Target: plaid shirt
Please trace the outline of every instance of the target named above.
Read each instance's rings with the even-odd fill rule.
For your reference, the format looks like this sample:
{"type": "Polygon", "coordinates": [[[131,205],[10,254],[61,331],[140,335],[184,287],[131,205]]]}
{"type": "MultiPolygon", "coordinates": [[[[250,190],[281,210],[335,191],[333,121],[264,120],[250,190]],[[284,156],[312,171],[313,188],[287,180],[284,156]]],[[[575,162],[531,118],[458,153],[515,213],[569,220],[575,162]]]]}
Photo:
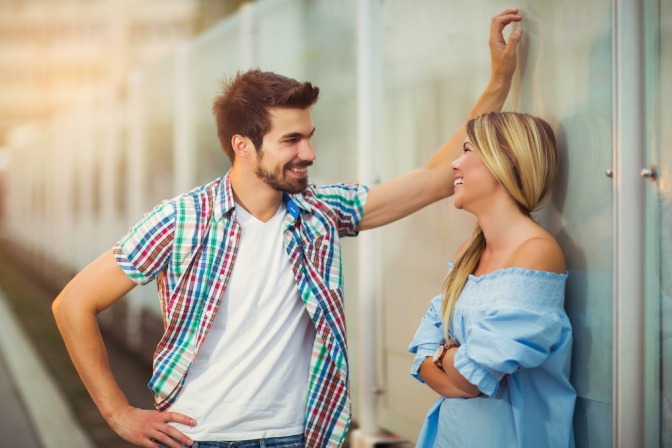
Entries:
{"type": "MultiPolygon", "coordinates": [[[[229,172],[226,176],[161,204],[144,216],[114,247],[115,259],[129,277],[141,285],[156,279],[164,324],[164,334],[155,352],[153,374],[148,386],[154,393],[157,410],[166,410],[180,394],[187,373],[213,321],[232,271],[242,231],[236,220],[236,210],[231,188],[229,172]]],[[[305,445],[312,448],[342,446],[350,420],[350,403],[340,246],[340,236],[356,236],[356,228],[361,220],[368,191],[365,186],[341,184],[318,188],[311,186],[301,194],[284,196],[288,212],[285,220],[283,237],[299,292],[316,330],[312,353],[305,423],[305,445]]]]}

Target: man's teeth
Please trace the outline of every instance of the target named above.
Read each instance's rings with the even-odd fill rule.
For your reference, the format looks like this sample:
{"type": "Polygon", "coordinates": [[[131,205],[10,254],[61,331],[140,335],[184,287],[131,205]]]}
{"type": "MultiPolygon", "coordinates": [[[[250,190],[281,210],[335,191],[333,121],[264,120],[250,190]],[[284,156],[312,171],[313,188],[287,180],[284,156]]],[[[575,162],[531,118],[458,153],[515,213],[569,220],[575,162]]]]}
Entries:
{"type": "Polygon", "coordinates": [[[455,179],[454,183],[454,187],[461,186],[463,184],[463,180],[461,179],[455,179]]]}
{"type": "Polygon", "coordinates": [[[289,170],[300,173],[304,173],[308,171],[307,167],[300,168],[296,167],[293,167],[289,170]]]}

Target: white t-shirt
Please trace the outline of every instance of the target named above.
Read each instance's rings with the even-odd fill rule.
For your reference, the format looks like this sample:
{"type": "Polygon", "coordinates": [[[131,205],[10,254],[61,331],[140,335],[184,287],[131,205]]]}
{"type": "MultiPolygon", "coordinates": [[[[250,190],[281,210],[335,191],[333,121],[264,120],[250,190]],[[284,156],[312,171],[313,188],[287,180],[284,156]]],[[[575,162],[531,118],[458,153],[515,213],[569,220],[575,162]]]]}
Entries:
{"type": "Polygon", "coordinates": [[[300,298],[287,253],[283,244],[283,228],[286,208],[284,202],[271,220],[265,223],[256,219],[241,207],[237,207],[237,220],[243,229],[232,273],[213,324],[186,377],[184,389],[169,410],[182,413],[197,420],[197,426],[191,427],[175,424],[176,428],[196,441],[224,441],[279,437],[303,433],[305,415],[310,359],[314,337],[314,328],[300,298]]]}

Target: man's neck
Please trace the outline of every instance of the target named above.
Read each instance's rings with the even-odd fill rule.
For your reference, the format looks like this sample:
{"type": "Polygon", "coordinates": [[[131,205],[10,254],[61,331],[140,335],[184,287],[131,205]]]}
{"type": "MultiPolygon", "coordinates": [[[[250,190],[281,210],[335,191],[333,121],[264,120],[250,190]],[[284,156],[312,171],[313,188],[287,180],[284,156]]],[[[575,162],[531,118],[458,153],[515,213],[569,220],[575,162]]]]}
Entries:
{"type": "Polygon", "coordinates": [[[266,222],[274,216],[283,200],[283,193],[270,187],[267,183],[257,177],[254,173],[242,172],[244,170],[233,167],[231,174],[231,185],[235,202],[258,220],[266,222]]]}

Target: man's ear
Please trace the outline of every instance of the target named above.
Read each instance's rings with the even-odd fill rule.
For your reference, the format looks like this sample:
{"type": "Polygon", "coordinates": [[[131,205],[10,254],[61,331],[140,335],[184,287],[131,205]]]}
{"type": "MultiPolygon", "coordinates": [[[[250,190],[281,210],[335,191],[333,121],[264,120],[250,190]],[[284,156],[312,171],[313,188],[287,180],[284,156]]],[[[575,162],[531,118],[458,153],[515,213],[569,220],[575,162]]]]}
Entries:
{"type": "Polygon", "coordinates": [[[232,136],[231,143],[236,157],[249,158],[252,154],[256,154],[254,146],[250,139],[241,135],[237,134],[232,136]]]}

